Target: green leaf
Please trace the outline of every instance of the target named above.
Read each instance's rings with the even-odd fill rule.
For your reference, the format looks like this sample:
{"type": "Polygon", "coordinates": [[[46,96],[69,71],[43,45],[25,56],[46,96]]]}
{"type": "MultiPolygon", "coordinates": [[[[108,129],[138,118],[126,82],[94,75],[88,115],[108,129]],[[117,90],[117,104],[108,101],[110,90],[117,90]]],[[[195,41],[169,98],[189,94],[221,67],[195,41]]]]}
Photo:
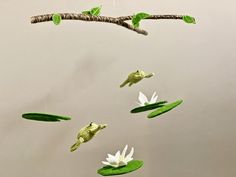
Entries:
{"type": "Polygon", "coordinates": [[[22,117],[26,119],[34,120],[39,121],[43,121],[52,122],[64,120],[71,120],[71,118],[67,116],[62,116],[49,114],[41,113],[25,113],[21,115],[23,116],[22,117]]]}
{"type": "Polygon", "coordinates": [[[195,18],[187,15],[185,16],[183,16],[183,21],[190,24],[196,24],[195,18]]]}
{"type": "Polygon", "coordinates": [[[144,106],[139,107],[135,108],[130,111],[132,113],[137,113],[146,111],[151,110],[164,106],[165,103],[167,103],[167,101],[162,101],[155,103],[146,105],[144,106]]]}
{"type": "Polygon", "coordinates": [[[139,24],[141,20],[149,17],[150,15],[146,13],[142,12],[140,13],[139,13],[133,16],[132,19],[132,23],[135,28],[138,28],[139,26],[139,24]]]}
{"type": "Polygon", "coordinates": [[[90,14],[95,16],[99,16],[100,15],[101,9],[103,7],[100,6],[98,7],[93,8],[90,10],[90,14]]]}
{"type": "Polygon", "coordinates": [[[98,170],[97,173],[103,176],[108,176],[119,175],[129,173],[138,169],[143,166],[143,161],[135,160],[133,160],[129,162],[126,166],[115,168],[110,166],[106,166],[98,170]]]}
{"type": "Polygon", "coordinates": [[[55,25],[59,25],[62,19],[60,14],[53,14],[52,18],[53,22],[55,25]]]}
{"type": "Polygon", "coordinates": [[[83,11],[82,14],[89,15],[91,15],[91,12],[89,11],[83,11]]]}
{"type": "Polygon", "coordinates": [[[149,114],[148,115],[148,116],[146,117],[151,118],[158,116],[171,110],[179,105],[184,101],[182,100],[178,100],[174,102],[163,106],[164,107],[158,108],[158,109],[154,111],[149,114]]]}
{"type": "Polygon", "coordinates": [[[136,13],[136,17],[141,18],[139,19],[144,19],[150,16],[149,14],[142,12],[137,14],[136,13]]]}

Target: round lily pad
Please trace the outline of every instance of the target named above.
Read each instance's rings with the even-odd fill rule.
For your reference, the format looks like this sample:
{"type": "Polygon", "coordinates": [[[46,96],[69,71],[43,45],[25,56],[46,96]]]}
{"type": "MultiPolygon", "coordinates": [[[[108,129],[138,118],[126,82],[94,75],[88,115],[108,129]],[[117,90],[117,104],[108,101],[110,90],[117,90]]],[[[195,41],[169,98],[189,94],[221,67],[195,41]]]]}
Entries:
{"type": "Polygon", "coordinates": [[[26,113],[22,114],[22,116],[23,118],[32,120],[41,121],[54,122],[64,120],[71,120],[71,118],[67,116],[62,116],[49,114],[41,113],[26,113]]]}
{"type": "Polygon", "coordinates": [[[106,166],[98,170],[97,173],[103,176],[107,176],[120,175],[124,174],[129,173],[138,169],[143,166],[143,161],[135,160],[133,160],[129,162],[126,166],[115,168],[110,166],[106,166]]]}
{"type": "Polygon", "coordinates": [[[167,101],[162,101],[155,103],[146,105],[144,106],[139,107],[135,108],[130,111],[132,113],[137,113],[146,111],[158,108],[164,106],[165,103],[167,103],[167,101]]]}
{"type": "Polygon", "coordinates": [[[158,109],[154,111],[147,115],[149,116],[146,117],[150,118],[153,118],[169,111],[181,104],[183,101],[184,100],[178,100],[169,104],[167,104],[158,109]]]}

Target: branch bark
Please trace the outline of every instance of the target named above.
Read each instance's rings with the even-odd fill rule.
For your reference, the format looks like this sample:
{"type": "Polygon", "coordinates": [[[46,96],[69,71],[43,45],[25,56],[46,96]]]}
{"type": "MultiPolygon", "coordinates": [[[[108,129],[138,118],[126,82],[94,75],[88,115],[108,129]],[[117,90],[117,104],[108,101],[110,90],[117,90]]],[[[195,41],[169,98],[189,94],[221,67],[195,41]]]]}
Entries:
{"type": "MultiPolygon", "coordinates": [[[[123,27],[136,32],[140,34],[146,35],[148,34],[147,31],[146,31],[142,29],[133,27],[134,26],[124,21],[126,21],[131,20],[133,16],[132,15],[130,16],[112,17],[106,16],[95,16],[83,14],[71,13],[59,13],[61,16],[62,20],[78,20],[92,22],[90,21],[97,22],[102,22],[115,24],[123,27]]],[[[45,14],[43,15],[39,15],[31,17],[31,23],[33,24],[43,22],[52,21],[52,18],[53,14],[45,14]]],[[[147,18],[142,20],[153,19],[151,20],[168,19],[173,19],[178,20],[176,19],[182,20],[183,16],[181,15],[152,15],[147,18]]]]}

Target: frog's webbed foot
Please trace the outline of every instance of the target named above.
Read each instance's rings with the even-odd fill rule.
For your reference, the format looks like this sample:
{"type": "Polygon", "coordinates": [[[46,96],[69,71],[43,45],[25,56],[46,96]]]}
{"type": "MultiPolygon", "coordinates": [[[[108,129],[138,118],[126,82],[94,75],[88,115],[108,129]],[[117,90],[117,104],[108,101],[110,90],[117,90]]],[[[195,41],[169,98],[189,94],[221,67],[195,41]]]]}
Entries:
{"type": "Polygon", "coordinates": [[[84,141],[85,140],[81,137],[80,137],[77,142],[70,147],[70,151],[72,152],[76,150],[78,147],[79,149],[79,147],[84,141]]]}
{"type": "Polygon", "coordinates": [[[120,88],[124,87],[125,85],[129,83],[128,77],[120,86],[120,88]]]}
{"type": "Polygon", "coordinates": [[[145,78],[149,78],[155,75],[153,74],[155,73],[149,73],[151,74],[147,74],[146,73],[145,78]]]}

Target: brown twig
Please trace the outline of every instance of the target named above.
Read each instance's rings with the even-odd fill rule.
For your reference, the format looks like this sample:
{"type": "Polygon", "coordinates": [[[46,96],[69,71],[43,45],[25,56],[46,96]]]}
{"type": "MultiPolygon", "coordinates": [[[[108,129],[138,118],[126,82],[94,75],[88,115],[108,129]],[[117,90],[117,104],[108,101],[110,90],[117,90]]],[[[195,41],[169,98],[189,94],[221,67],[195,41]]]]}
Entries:
{"type": "MultiPolygon", "coordinates": [[[[148,34],[147,31],[146,31],[142,29],[133,27],[133,25],[130,25],[124,21],[131,20],[133,16],[125,16],[117,17],[99,16],[87,15],[83,14],[71,13],[59,13],[61,16],[62,20],[75,20],[90,21],[111,23],[124,27],[128,29],[136,32],[140,34],[146,35],[148,34]]],[[[45,15],[40,15],[31,17],[31,23],[33,24],[43,22],[52,21],[52,18],[53,14],[43,14],[45,15]]],[[[181,15],[152,15],[145,19],[151,19],[155,20],[164,19],[178,19],[182,20],[183,16],[181,15]]]]}

